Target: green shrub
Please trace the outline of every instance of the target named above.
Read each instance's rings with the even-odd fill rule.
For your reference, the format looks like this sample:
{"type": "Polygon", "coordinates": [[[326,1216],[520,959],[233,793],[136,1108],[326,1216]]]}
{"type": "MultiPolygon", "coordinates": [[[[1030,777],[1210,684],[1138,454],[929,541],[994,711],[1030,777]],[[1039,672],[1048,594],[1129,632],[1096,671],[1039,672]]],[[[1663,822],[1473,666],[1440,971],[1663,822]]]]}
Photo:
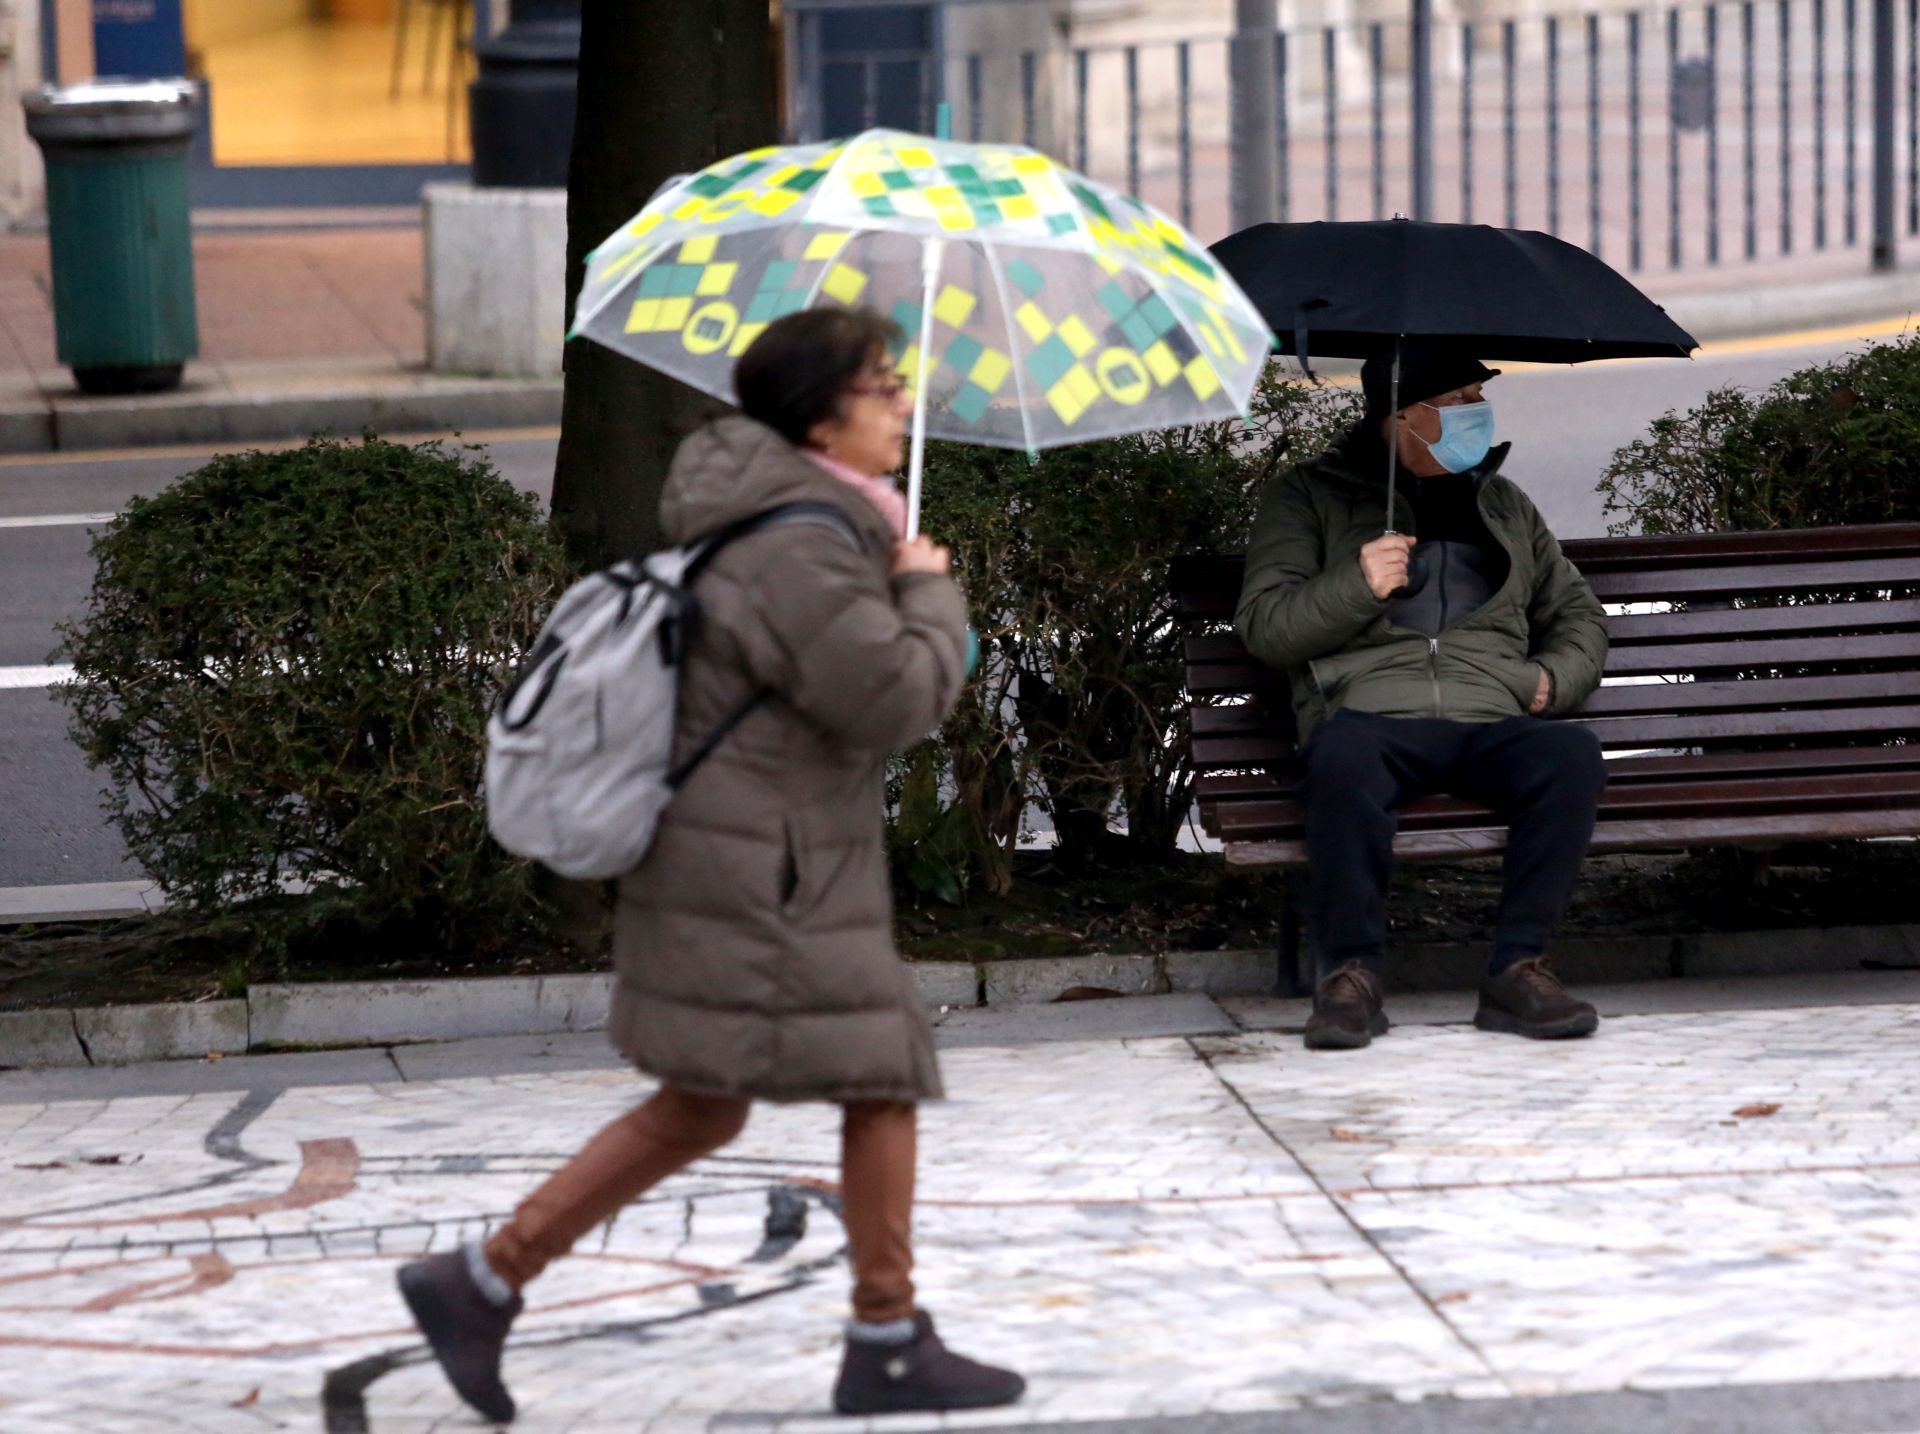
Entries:
{"type": "Polygon", "coordinates": [[[1756,395],[1730,388],[1715,391],[1697,408],[1655,419],[1647,436],[1619,450],[1598,485],[1608,514],[1623,514],[1610,531],[1653,534],[1769,529],[1920,520],[1920,333],[1796,372],[1756,395]]]}
{"type": "Polygon", "coordinates": [[[1188,808],[1192,782],[1184,698],[1183,631],[1174,623],[1167,589],[1170,562],[1191,553],[1244,550],[1262,482],[1285,464],[1318,451],[1358,412],[1354,390],[1310,387],[1270,374],[1257,391],[1251,418],[1086,443],[1028,455],[945,443],[929,448],[924,499],[927,530],[952,543],[982,649],[981,666],[935,748],[912,753],[895,770],[894,859],[911,887],[952,901],[970,879],[997,893],[1006,890],[1022,813],[1033,800],[1052,818],[1063,860],[1155,858],[1172,850],[1188,808]],[[1125,816],[1124,837],[1108,831],[1115,812],[1125,816]]]}
{"type": "Polygon", "coordinates": [[[477,797],[494,666],[525,651],[567,571],[533,497],[517,493],[485,462],[432,443],[412,448],[368,437],[361,443],[316,440],[294,451],[221,456],[152,499],[137,499],[94,539],[97,574],[84,616],[61,631],[78,677],[62,688],[80,749],[111,781],[107,807],[132,854],[176,903],[208,916],[249,900],[257,950],[276,953],[398,922],[412,940],[483,951],[525,930],[537,914],[528,870],[490,843],[477,797]],[[310,884],[311,897],[275,901],[288,879],[310,884]]]}

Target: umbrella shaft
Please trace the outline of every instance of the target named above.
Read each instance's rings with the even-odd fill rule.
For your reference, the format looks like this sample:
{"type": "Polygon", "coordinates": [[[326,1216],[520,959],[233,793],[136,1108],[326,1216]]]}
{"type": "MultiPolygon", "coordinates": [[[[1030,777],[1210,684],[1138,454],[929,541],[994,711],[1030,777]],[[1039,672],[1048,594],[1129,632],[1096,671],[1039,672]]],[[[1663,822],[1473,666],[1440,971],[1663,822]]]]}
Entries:
{"type": "Polygon", "coordinates": [[[1399,420],[1399,396],[1401,365],[1401,339],[1396,335],[1390,381],[1389,414],[1387,425],[1387,476],[1386,535],[1396,534],[1395,512],[1397,469],[1397,449],[1400,429],[1399,420]]]}
{"type": "Polygon", "coordinates": [[[923,481],[926,415],[933,364],[931,349],[935,292],[942,261],[944,241],[936,236],[927,241],[923,253],[923,290],[917,346],[918,363],[915,375],[915,394],[909,456],[907,539],[918,537],[923,481]]]}

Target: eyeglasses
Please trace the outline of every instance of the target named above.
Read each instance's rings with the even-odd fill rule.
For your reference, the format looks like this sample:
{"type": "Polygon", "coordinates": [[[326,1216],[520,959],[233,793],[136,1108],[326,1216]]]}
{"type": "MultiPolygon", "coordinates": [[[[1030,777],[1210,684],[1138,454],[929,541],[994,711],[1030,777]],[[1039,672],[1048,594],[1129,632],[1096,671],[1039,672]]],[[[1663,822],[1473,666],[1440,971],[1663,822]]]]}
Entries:
{"type": "Polygon", "coordinates": [[[896,374],[889,374],[884,377],[873,377],[864,383],[849,384],[848,392],[859,395],[876,396],[890,401],[899,397],[907,388],[906,381],[896,374]]]}

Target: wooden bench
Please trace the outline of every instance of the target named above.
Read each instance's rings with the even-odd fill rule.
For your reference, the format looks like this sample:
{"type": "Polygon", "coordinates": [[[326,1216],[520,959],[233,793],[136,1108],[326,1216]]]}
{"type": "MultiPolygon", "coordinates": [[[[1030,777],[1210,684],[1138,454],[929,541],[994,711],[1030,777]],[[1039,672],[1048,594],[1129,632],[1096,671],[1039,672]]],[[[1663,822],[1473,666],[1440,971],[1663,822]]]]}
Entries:
{"type": "MultiPolygon", "coordinates": [[[[1606,682],[1570,720],[1593,729],[1609,754],[1610,782],[1600,810],[1593,851],[1609,852],[1728,846],[1768,851],[1790,842],[1920,834],[1920,523],[1841,528],[1569,541],[1563,546],[1610,612],[1606,682]]],[[[1245,873],[1295,869],[1305,862],[1301,810],[1293,794],[1300,760],[1286,678],[1253,661],[1232,631],[1244,559],[1214,555],[1176,563],[1171,579],[1175,612],[1190,629],[1186,649],[1198,810],[1205,830],[1222,841],[1228,868],[1245,873]]],[[[1470,801],[1431,797],[1403,808],[1394,852],[1402,860],[1457,859],[1499,853],[1506,844],[1506,827],[1494,813],[1470,801]]],[[[1297,886],[1281,909],[1280,972],[1293,989],[1304,989],[1297,886]]]]}

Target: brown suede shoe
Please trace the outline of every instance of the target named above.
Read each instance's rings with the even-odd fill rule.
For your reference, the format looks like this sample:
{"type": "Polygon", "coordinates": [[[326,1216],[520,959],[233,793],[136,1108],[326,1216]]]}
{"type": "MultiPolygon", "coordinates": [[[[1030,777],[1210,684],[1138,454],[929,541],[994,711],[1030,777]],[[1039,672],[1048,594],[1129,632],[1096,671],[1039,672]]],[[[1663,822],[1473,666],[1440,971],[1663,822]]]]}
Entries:
{"type": "Polygon", "coordinates": [[[501,1380],[500,1363],[507,1332],[524,1303],[516,1295],[507,1306],[493,1303],[475,1282],[462,1249],[428,1257],[401,1267],[397,1277],[401,1292],[449,1382],[467,1404],[491,1422],[507,1423],[515,1417],[515,1403],[501,1380]]]}
{"type": "Polygon", "coordinates": [[[916,1310],[913,1337],[904,1343],[863,1342],[849,1338],[833,1397],[835,1411],[843,1415],[987,1408],[1014,1403],[1024,1394],[1026,1381],[1014,1372],[986,1365],[949,1351],[936,1334],[930,1314],[916,1310]]]}
{"type": "Polygon", "coordinates": [[[1551,970],[1545,956],[1519,960],[1502,973],[1483,982],[1474,1024],[1482,1030],[1516,1034],[1535,1039],[1561,1039],[1591,1036],[1600,1021],[1595,1007],[1570,995],[1551,970]]]}
{"type": "Polygon", "coordinates": [[[1358,961],[1345,962],[1321,980],[1315,992],[1313,1010],[1305,1027],[1304,1042],[1307,1049],[1324,1050],[1358,1049],[1368,1046],[1374,1037],[1387,1033],[1390,1024],[1383,1010],[1383,990],[1379,978],[1358,961]]]}

